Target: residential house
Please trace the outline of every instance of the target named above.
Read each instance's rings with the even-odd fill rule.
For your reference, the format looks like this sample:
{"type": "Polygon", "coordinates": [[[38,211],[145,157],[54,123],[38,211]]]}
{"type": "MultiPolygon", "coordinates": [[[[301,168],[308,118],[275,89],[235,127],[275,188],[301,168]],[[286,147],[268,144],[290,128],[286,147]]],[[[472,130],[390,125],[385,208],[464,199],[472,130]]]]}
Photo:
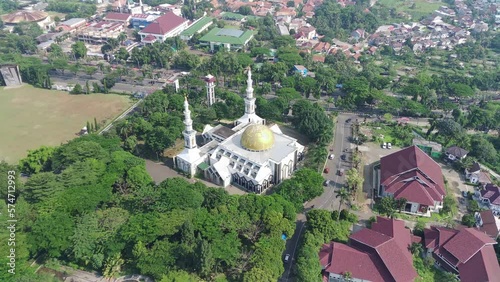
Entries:
{"type": "Polygon", "coordinates": [[[308,73],[308,69],[306,68],[302,65],[294,65],[294,72],[301,74],[304,77],[306,77],[308,73]]]}
{"type": "Polygon", "coordinates": [[[151,23],[141,31],[138,33],[141,37],[141,41],[149,35],[154,36],[158,41],[163,42],[168,38],[177,36],[188,27],[189,22],[185,19],[176,15],[172,12],[169,12],[158,18],[151,23]]]}
{"type": "Polygon", "coordinates": [[[430,212],[439,212],[443,205],[443,200],[446,193],[444,183],[442,172],[440,166],[430,157],[426,153],[416,146],[412,146],[381,158],[380,162],[379,177],[379,196],[385,197],[388,196],[398,199],[405,198],[407,202],[403,210],[405,212],[419,215],[430,216],[430,212]]]}
{"type": "Polygon", "coordinates": [[[364,228],[350,236],[349,245],[335,242],[331,242],[322,246],[319,253],[319,258],[323,273],[323,281],[334,282],[347,281],[344,280],[346,273],[349,273],[352,281],[393,282],[406,282],[413,281],[418,275],[413,266],[412,256],[409,250],[409,247],[412,241],[412,236],[409,231],[404,225],[404,221],[377,217],[377,222],[373,223],[371,229],[364,228]]]}
{"type": "Polygon", "coordinates": [[[363,29],[357,29],[351,33],[351,37],[352,37],[356,40],[364,39],[365,37],[365,30],[363,29]]]}
{"type": "Polygon", "coordinates": [[[487,204],[492,211],[496,212],[500,212],[500,187],[497,186],[491,183],[487,183],[478,193],[477,191],[476,195],[479,196],[479,201],[484,204],[487,204]]]}
{"type": "Polygon", "coordinates": [[[466,168],[465,171],[465,177],[470,183],[475,184],[480,184],[484,185],[490,183],[491,183],[491,179],[488,174],[488,173],[481,171],[479,163],[475,162],[474,162],[472,166],[470,168],[466,168]]]}
{"type": "Polygon", "coordinates": [[[445,154],[448,160],[453,161],[461,160],[465,158],[467,156],[468,152],[468,151],[457,146],[453,146],[446,149],[445,154]]]}
{"type": "Polygon", "coordinates": [[[310,26],[302,26],[297,30],[296,37],[297,39],[297,36],[302,37],[306,40],[311,40],[317,38],[317,35],[316,30],[314,27],[310,26]]]}
{"type": "Polygon", "coordinates": [[[486,211],[476,212],[475,215],[476,223],[476,227],[479,231],[483,232],[489,236],[494,240],[496,240],[500,234],[500,221],[499,217],[494,214],[492,210],[484,210],[486,211]]]}
{"type": "Polygon", "coordinates": [[[283,8],[275,12],[275,19],[283,19],[286,23],[290,23],[292,19],[296,17],[297,14],[294,8],[283,8]]]}
{"type": "Polygon", "coordinates": [[[441,227],[433,227],[424,229],[424,245],[427,250],[427,254],[432,256],[435,260],[435,264],[447,271],[458,275],[460,282],[498,281],[500,274],[500,267],[497,260],[493,246],[496,242],[484,233],[474,228],[465,228],[458,230],[441,227]]]}

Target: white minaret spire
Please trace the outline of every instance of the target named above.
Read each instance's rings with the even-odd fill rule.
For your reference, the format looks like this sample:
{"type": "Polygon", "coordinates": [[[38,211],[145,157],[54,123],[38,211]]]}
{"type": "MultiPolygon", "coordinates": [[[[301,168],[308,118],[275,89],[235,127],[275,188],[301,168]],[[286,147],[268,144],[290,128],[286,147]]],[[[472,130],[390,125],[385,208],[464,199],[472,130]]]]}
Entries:
{"type": "Polygon", "coordinates": [[[208,74],[205,78],[206,85],[207,91],[207,102],[209,106],[212,106],[215,102],[215,77],[211,76],[213,75],[208,74]]]}
{"type": "Polygon", "coordinates": [[[247,85],[245,103],[245,114],[254,114],[255,112],[255,99],[253,95],[253,90],[252,84],[253,82],[251,76],[251,69],[252,68],[248,67],[247,76],[248,74],[247,85]]]}
{"type": "Polygon", "coordinates": [[[184,107],[184,114],[185,120],[184,118],[185,129],[183,132],[184,137],[185,141],[185,148],[188,149],[192,149],[197,147],[195,137],[197,132],[193,130],[192,125],[191,112],[189,108],[189,104],[187,98],[187,96],[185,96],[184,107]]]}

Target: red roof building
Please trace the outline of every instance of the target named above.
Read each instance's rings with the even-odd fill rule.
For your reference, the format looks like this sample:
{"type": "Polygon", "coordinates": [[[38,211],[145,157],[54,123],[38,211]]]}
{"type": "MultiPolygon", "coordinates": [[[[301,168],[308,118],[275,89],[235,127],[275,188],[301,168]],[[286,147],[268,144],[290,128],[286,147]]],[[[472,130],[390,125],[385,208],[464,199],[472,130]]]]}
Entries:
{"type": "Polygon", "coordinates": [[[479,200],[483,203],[488,205],[490,209],[495,211],[496,212],[500,212],[500,187],[497,186],[493,184],[489,183],[484,186],[479,192],[479,200]]]}
{"type": "Polygon", "coordinates": [[[499,281],[500,277],[500,267],[497,260],[493,246],[496,242],[486,234],[473,228],[465,228],[457,230],[439,227],[432,227],[424,230],[425,246],[427,250],[427,255],[432,255],[436,261],[436,264],[447,271],[457,274],[462,282],[499,281]]]}
{"type": "Polygon", "coordinates": [[[117,22],[123,23],[126,25],[128,25],[132,15],[123,13],[109,12],[111,13],[106,14],[105,18],[104,16],[104,21],[117,22]]]}
{"type": "Polygon", "coordinates": [[[139,34],[142,40],[149,35],[154,36],[158,41],[163,42],[167,38],[174,37],[178,35],[188,27],[189,21],[183,18],[178,16],[172,12],[168,12],[155,20],[147,26],[141,31],[140,30],[139,34]]]}
{"type": "Polygon", "coordinates": [[[443,198],[446,194],[442,172],[440,166],[429,156],[416,146],[412,146],[381,158],[380,163],[380,175],[379,196],[390,196],[396,199],[405,198],[407,201],[404,212],[428,216],[430,216],[430,212],[438,212],[442,207],[443,198]]]}
{"type": "Polygon", "coordinates": [[[412,241],[411,235],[408,229],[405,228],[403,221],[377,217],[377,222],[372,224],[372,229],[363,229],[351,235],[349,246],[344,244],[332,242],[328,244],[324,244],[321,249],[319,255],[325,278],[336,279],[340,279],[345,273],[349,272],[352,278],[376,282],[388,282],[392,281],[403,282],[413,281],[418,276],[413,266],[412,256],[408,248],[412,241]]]}
{"type": "Polygon", "coordinates": [[[476,228],[480,231],[485,233],[493,239],[496,240],[500,234],[500,221],[499,217],[494,214],[492,210],[484,210],[486,211],[476,212],[475,214],[476,224],[476,228]]]}

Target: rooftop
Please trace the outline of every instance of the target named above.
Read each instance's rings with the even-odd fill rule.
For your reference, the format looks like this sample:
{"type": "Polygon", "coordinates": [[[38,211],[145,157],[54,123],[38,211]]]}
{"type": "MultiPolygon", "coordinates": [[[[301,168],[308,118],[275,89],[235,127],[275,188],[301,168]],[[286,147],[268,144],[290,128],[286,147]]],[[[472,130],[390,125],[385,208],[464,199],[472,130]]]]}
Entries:
{"type": "Polygon", "coordinates": [[[181,32],[181,35],[187,36],[191,36],[198,32],[202,28],[206,25],[212,22],[214,18],[210,17],[202,17],[197,21],[195,22],[185,30],[181,32]]]}
{"type": "Polygon", "coordinates": [[[219,28],[214,28],[205,35],[198,40],[204,42],[217,42],[231,44],[245,45],[253,36],[253,32],[249,30],[245,30],[245,31],[237,29],[219,28]]]}
{"type": "Polygon", "coordinates": [[[145,34],[150,34],[165,35],[188,20],[178,16],[172,12],[168,12],[160,17],[159,17],[141,31],[140,33],[145,34]]]}
{"type": "Polygon", "coordinates": [[[442,201],[442,197],[445,195],[444,182],[441,168],[435,161],[416,146],[411,146],[381,158],[380,162],[381,170],[381,177],[380,184],[386,186],[385,190],[389,193],[393,193],[395,197],[405,197],[408,201],[426,205],[433,205],[435,201],[442,201]]]}

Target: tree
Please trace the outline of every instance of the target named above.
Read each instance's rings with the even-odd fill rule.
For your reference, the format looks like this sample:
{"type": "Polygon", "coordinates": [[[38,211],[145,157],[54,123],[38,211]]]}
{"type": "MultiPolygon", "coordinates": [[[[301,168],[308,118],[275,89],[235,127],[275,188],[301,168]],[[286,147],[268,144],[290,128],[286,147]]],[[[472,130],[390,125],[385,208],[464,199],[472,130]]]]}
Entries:
{"type": "Polygon", "coordinates": [[[349,200],[350,196],[350,194],[347,189],[343,188],[337,191],[337,193],[336,198],[340,198],[339,205],[338,215],[337,220],[339,220],[341,208],[343,203],[349,200]]]}
{"type": "Polygon", "coordinates": [[[496,160],[498,159],[496,150],[492,143],[487,140],[487,139],[480,135],[473,135],[471,141],[471,151],[470,155],[475,157],[481,162],[485,162],[492,163],[496,160]]]}
{"type": "Polygon", "coordinates": [[[387,122],[388,122],[392,121],[393,117],[392,114],[388,113],[385,113],[383,116],[384,120],[387,122]]]}
{"type": "Polygon", "coordinates": [[[87,51],[87,49],[84,43],[80,41],[78,41],[71,46],[72,51],[76,59],[78,59],[86,57],[87,51]]]}
{"type": "Polygon", "coordinates": [[[392,218],[394,215],[396,208],[396,204],[394,198],[390,197],[385,197],[383,198],[382,198],[379,204],[379,211],[380,213],[385,215],[388,217],[392,218]]]}
{"type": "Polygon", "coordinates": [[[20,160],[19,165],[21,172],[28,174],[34,174],[38,173],[42,171],[47,171],[51,169],[51,159],[55,151],[54,147],[43,146],[39,148],[34,150],[29,150],[26,158],[20,160]]]}
{"type": "Polygon", "coordinates": [[[104,264],[103,276],[109,280],[107,281],[110,281],[121,273],[121,267],[124,263],[125,262],[121,257],[120,253],[116,253],[116,254],[109,256],[106,260],[104,264]]]}
{"type": "Polygon", "coordinates": [[[83,93],[83,90],[81,85],[77,83],[73,88],[70,93],[73,94],[79,94],[83,93]]]}
{"type": "Polygon", "coordinates": [[[70,215],[59,212],[55,212],[50,215],[41,216],[37,219],[32,227],[31,233],[28,233],[28,241],[30,244],[30,249],[33,254],[36,254],[46,252],[49,257],[53,258],[57,258],[63,254],[72,244],[70,238],[73,232],[74,227],[74,223],[70,215]],[[53,223],[57,222],[57,224],[53,223]]]}
{"type": "Polygon", "coordinates": [[[252,15],[253,13],[250,7],[248,6],[242,6],[238,9],[238,13],[240,13],[242,15],[252,15]]]}
{"type": "Polygon", "coordinates": [[[466,226],[469,227],[473,227],[476,223],[476,222],[475,218],[473,214],[465,214],[462,218],[461,223],[466,226]]]}
{"type": "Polygon", "coordinates": [[[423,253],[423,248],[421,243],[419,243],[413,242],[409,247],[410,252],[411,252],[413,255],[418,256],[423,253]]]}
{"type": "Polygon", "coordinates": [[[403,198],[398,198],[400,199],[396,199],[395,205],[401,214],[402,210],[403,209],[404,209],[406,205],[407,201],[407,199],[403,198]]]}
{"type": "Polygon", "coordinates": [[[451,119],[444,119],[440,121],[438,121],[436,126],[438,130],[440,135],[445,136],[446,140],[445,144],[449,144],[447,143],[452,139],[456,138],[465,133],[461,125],[451,119]]]}
{"type": "Polygon", "coordinates": [[[153,128],[153,129],[146,139],[146,145],[151,151],[155,153],[159,160],[159,155],[163,155],[163,150],[173,145],[177,136],[173,135],[172,136],[172,132],[163,127],[157,127],[153,128]]]}
{"type": "Polygon", "coordinates": [[[215,266],[215,261],[213,257],[212,249],[210,243],[205,240],[201,240],[199,244],[199,253],[198,251],[199,257],[198,259],[199,263],[199,272],[202,277],[209,277],[211,274],[215,266]]]}

